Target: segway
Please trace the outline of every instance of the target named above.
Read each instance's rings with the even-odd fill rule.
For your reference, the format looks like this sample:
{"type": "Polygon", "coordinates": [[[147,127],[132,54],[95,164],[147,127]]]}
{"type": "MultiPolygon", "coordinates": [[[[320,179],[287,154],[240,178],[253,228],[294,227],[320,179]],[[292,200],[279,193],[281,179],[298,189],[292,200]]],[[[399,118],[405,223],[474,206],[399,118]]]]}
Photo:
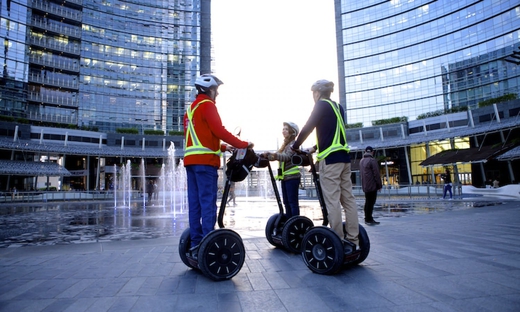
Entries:
{"type": "MultiPolygon", "coordinates": [[[[327,227],[328,223],[327,212],[320,181],[311,153],[301,152],[302,154],[307,156],[311,167],[311,171],[317,194],[320,203],[323,216],[323,222],[322,226],[317,226],[310,229],[306,232],[302,240],[301,254],[304,262],[310,270],[315,273],[329,275],[336,273],[343,267],[356,265],[364,261],[368,256],[370,249],[370,241],[366,231],[363,226],[359,225],[359,249],[352,243],[345,239],[341,239],[330,227],[327,227]]],[[[345,223],[343,223],[343,228],[345,232],[345,223]]],[[[296,163],[297,159],[292,162],[296,163]]]]}
{"type": "Polygon", "coordinates": [[[231,183],[242,181],[247,175],[258,160],[258,156],[250,149],[236,149],[230,158],[227,163],[226,176],[226,180],[220,208],[218,214],[218,224],[219,228],[212,231],[205,236],[197,247],[191,248],[190,228],[185,229],[180,238],[179,247],[180,258],[184,264],[193,269],[198,270],[211,279],[217,281],[230,279],[236,275],[241,269],[245,260],[245,248],[242,240],[239,234],[232,230],[225,228],[223,221],[224,214],[231,183]]]}
{"type": "Polygon", "coordinates": [[[282,247],[293,253],[297,253],[301,252],[301,242],[305,233],[314,226],[313,221],[304,216],[293,216],[288,219],[284,213],[282,202],[271,166],[267,161],[267,165],[273,188],[279,209],[279,213],[272,215],[268,220],[265,230],[265,234],[267,239],[270,244],[276,247],[282,247]]]}

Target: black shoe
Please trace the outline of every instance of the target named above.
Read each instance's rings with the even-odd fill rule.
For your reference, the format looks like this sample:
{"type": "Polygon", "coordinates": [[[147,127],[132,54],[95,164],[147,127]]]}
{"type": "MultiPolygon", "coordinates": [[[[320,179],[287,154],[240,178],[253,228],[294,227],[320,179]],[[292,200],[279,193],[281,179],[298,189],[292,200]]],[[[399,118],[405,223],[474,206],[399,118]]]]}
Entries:
{"type": "Polygon", "coordinates": [[[351,254],[357,251],[359,251],[359,247],[355,244],[345,239],[342,240],[344,250],[344,254],[347,255],[351,254]]]}
{"type": "Polygon", "coordinates": [[[198,250],[199,246],[198,245],[194,247],[191,247],[189,250],[189,251],[191,258],[195,259],[196,261],[198,258],[198,250]]]}
{"type": "Polygon", "coordinates": [[[374,225],[377,225],[381,223],[374,220],[370,220],[372,221],[365,221],[366,226],[367,225],[372,225],[370,226],[374,225]]]}
{"type": "Polygon", "coordinates": [[[345,239],[342,241],[343,245],[343,252],[347,255],[349,255],[355,251],[356,251],[356,244],[355,244],[352,242],[345,239]]]}

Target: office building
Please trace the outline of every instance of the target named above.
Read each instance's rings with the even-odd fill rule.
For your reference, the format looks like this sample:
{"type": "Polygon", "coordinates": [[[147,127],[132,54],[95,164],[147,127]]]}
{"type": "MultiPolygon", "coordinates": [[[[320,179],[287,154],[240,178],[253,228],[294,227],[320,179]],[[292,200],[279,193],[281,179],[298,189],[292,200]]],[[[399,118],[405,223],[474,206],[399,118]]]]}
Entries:
{"type": "Polygon", "coordinates": [[[518,1],[503,0],[499,1],[486,0],[482,1],[465,0],[461,1],[440,0],[436,1],[406,1],[402,0],[382,1],[374,0],[360,1],[343,0],[335,2],[338,25],[338,45],[340,97],[341,104],[346,106],[347,124],[362,122],[364,126],[371,126],[372,121],[392,117],[406,117],[414,121],[419,115],[442,109],[450,109],[462,106],[476,109],[478,102],[508,94],[520,92],[520,60],[510,57],[520,46],[520,7],[518,1]]]}
{"type": "MultiPolygon", "coordinates": [[[[104,185],[106,181],[100,181],[104,168],[130,157],[144,157],[159,163],[167,154],[164,144],[174,140],[178,149],[182,142],[177,135],[183,131],[183,117],[186,106],[190,104],[196,93],[193,84],[198,74],[211,72],[211,0],[152,0],[148,1],[120,0],[2,0],[0,6],[0,35],[3,45],[0,55],[2,70],[0,77],[0,120],[4,124],[0,129],[1,135],[7,137],[3,150],[11,151],[0,156],[2,160],[48,163],[50,169],[57,163],[68,170],[68,177],[65,171],[55,172],[63,177],[60,187],[68,189],[93,189],[104,185]],[[126,140],[115,132],[129,129],[137,130],[135,134],[126,134],[126,140]],[[153,130],[164,135],[144,139],[145,132],[153,130]],[[37,144],[24,151],[18,148],[22,139],[28,145],[37,144]],[[108,146],[120,146],[119,153],[107,153],[108,146]],[[52,148],[54,142],[61,142],[58,147],[52,148]],[[97,178],[88,179],[97,171],[97,178]],[[140,145],[147,152],[139,152],[140,145]],[[92,153],[99,146],[100,152],[92,153]]],[[[11,168],[18,178],[3,177],[0,181],[3,190],[17,184],[19,191],[37,186],[35,178],[27,171],[11,168]]]]}
{"type": "Polygon", "coordinates": [[[96,0],[31,0],[13,1],[1,1],[0,13],[1,19],[0,36],[4,45],[0,57],[3,69],[0,79],[0,115],[26,120],[32,124],[37,123],[56,126],[72,125],[82,129],[109,132],[115,132],[117,128],[138,128],[142,134],[145,129],[161,130],[167,133],[171,131],[182,131],[182,118],[185,107],[194,96],[193,81],[200,71],[209,72],[211,60],[210,23],[210,1],[186,0],[165,1],[161,0],[142,1],[96,0]]]}
{"type": "MultiPolygon", "coordinates": [[[[516,183],[519,174],[511,162],[506,166],[479,168],[482,164],[476,165],[462,159],[454,159],[452,163],[437,163],[438,167],[420,165],[424,159],[443,151],[453,149],[464,150],[475,147],[500,143],[504,146],[514,145],[513,139],[518,132],[516,127],[505,127],[493,135],[477,131],[458,136],[449,131],[458,127],[474,127],[472,113],[485,103],[518,98],[520,90],[520,4],[516,1],[503,0],[463,1],[439,0],[435,1],[373,0],[361,1],[335,0],[338,49],[339,89],[340,104],[346,108],[346,123],[360,129],[349,130],[350,136],[355,145],[372,140],[392,140],[389,132],[383,132],[382,122],[394,117],[396,122],[403,124],[404,141],[398,146],[386,142],[379,145],[388,148],[381,151],[393,165],[386,172],[390,183],[414,183],[433,180],[445,169],[440,166],[454,166],[462,183],[482,185],[487,176],[493,178],[500,173],[504,181],[516,183]],[[445,132],[440,142],[439,137],[428,139],[426,132],[445,132]],[[419,135],[424,140],[412,140],[419,135]]],[[[500,114],[505,115],[500,107],[479,117],[481,123],[500,122],[500,114]]],[[[514,121],[519,116],[514,104],[506,107],[506,116],[514,121]]],[[[400,133],[401,128],[397,127],[393,132],[400,133]]]]}

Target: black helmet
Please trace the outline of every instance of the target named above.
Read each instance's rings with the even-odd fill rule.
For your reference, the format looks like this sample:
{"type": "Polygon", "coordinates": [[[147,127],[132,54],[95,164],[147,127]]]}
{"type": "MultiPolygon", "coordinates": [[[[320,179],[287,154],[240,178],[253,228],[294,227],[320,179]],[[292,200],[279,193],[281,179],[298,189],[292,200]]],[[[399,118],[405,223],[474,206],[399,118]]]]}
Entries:
{"type": "Polygon", "coordinates": [[[323,80],[319,80],[314,83],[311,88],[311,91],[317,91],[321,93],[328,92],[333,92],[334,88],[334,83],[330,81],[322,79],[323,80]]]}

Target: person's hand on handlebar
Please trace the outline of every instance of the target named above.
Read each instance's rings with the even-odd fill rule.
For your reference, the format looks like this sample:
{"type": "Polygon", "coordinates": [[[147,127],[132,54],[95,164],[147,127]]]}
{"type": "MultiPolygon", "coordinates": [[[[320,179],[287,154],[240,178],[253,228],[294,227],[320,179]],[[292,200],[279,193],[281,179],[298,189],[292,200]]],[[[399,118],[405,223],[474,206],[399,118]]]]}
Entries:
{"type": "Polygon", "coordinates": [[[261,154],[261,157],[270,160],[268,161],[272,161],[277,160],[276,153],[266,152],[265,152],[261,154]]]}

